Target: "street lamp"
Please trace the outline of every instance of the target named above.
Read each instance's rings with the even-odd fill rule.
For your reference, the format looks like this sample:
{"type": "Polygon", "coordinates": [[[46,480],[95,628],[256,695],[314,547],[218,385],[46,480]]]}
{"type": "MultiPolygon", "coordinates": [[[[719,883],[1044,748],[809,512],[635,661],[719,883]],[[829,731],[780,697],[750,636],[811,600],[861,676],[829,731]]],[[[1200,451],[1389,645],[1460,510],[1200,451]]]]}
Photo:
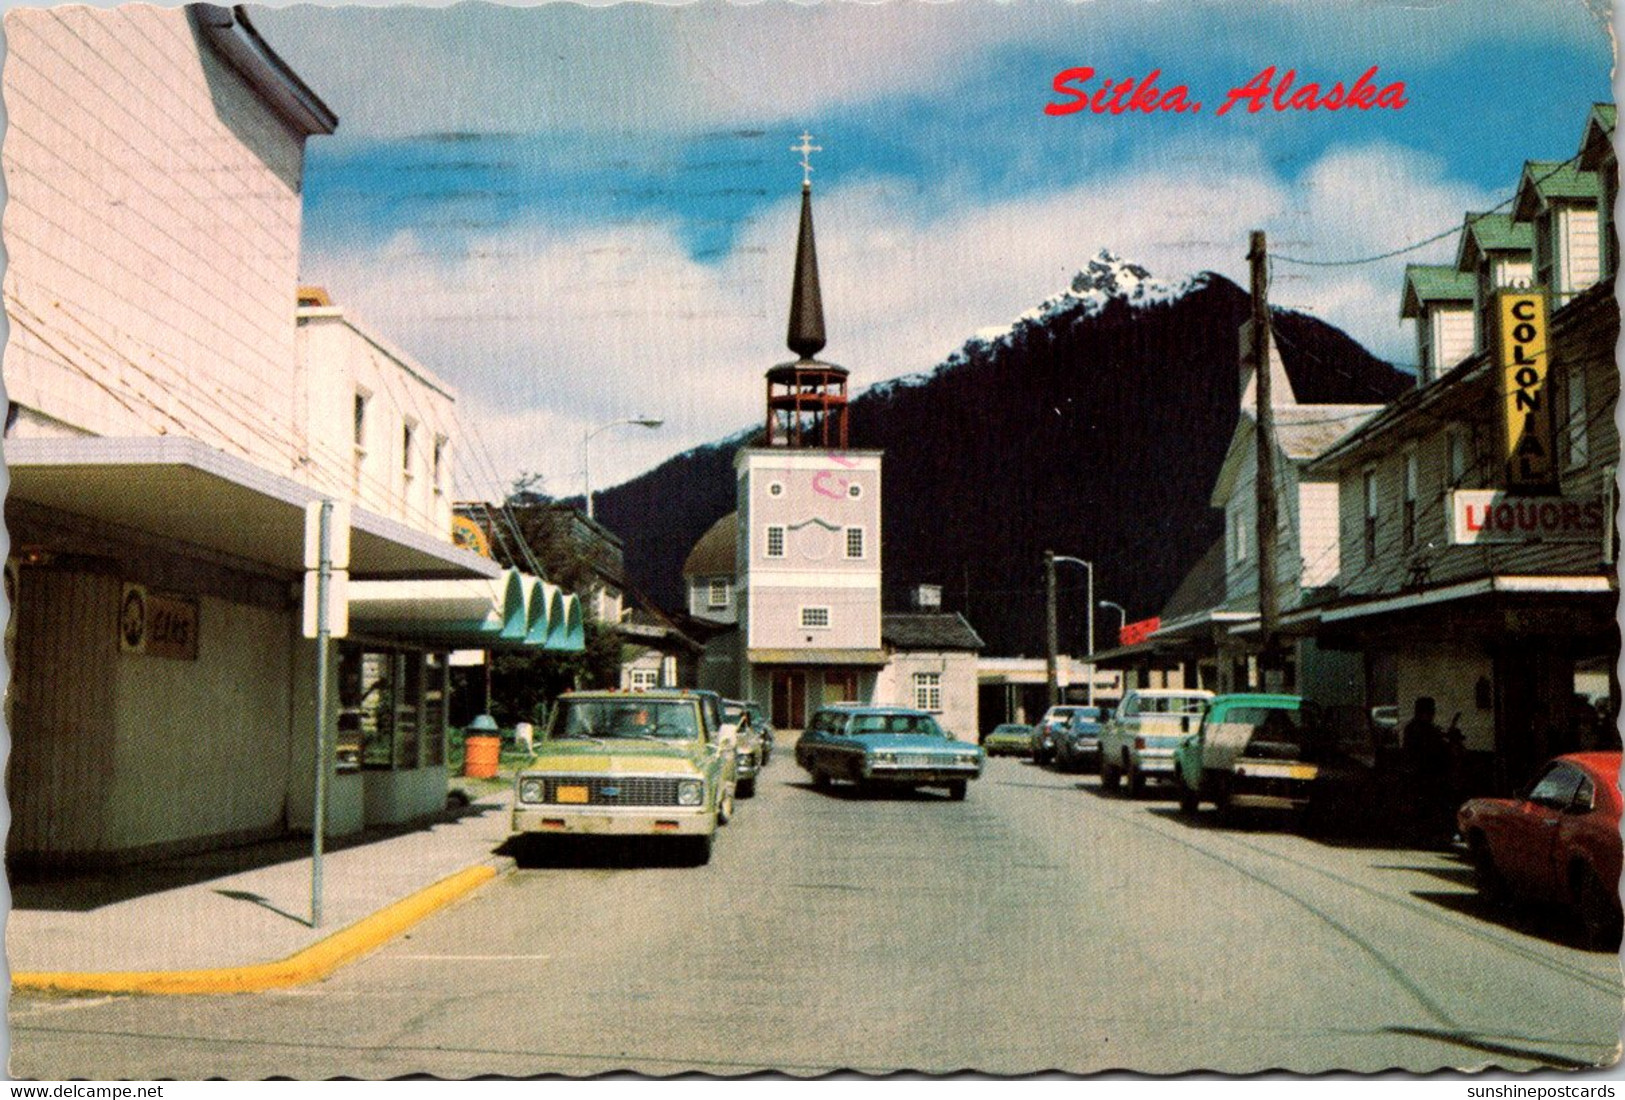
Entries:
{"type": "Polygon", "coordinates": [[[1103,608],[1110,608],[1116,610],[1120,617],[1119,644],[1121,644],[1122,634],[1126,627],[1126,611],[1121,605],[1109,600],[1099,600],[1098,605],[1103,608]]]}
{"type": "MultiPolygon", "coordinates": [[[[1089,659],[1087,663],[1088,674],[1087,693],[1087,703],[1094,705],[1095,671],[1093,662],[1094,650],[1094,610],[1095,606],[1093,568],[1092,563],[1073,557],[1061,555],[1053,555],[1053,562],[1067,562],[1085,567],[1087,575],[1087,595],[1088,601],[1087,624],[1087,655],[1089,659]]],[[[1053,571],[1051,571],[1051,599],[1053,602],[1053,571]]]]}
{"type": "Polygon", "coordinates": [[[586,431],[583,438],[583,467],[584,491],[587,518],[594,519],[594,509],[590,475],[590,442],[593,437],[611,428],[624,425],[636,425],[650,429],[659,428],[663,423],[663,419],[643,417],[634,417],[617,420],[586,431]]]}

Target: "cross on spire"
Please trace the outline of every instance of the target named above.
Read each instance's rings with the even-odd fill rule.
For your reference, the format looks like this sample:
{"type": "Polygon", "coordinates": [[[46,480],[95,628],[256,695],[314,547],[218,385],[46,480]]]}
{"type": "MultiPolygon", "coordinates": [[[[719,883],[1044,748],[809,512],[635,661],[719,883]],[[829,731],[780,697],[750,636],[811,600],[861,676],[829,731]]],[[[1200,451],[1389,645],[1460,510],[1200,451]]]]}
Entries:
{"type": "Polygon", "coordinates": [[[812,168],[810,161],[810,153],[823,151],[821,146],[811,145],[811,134],[804,131],[801,137],[801,145],[790,147],[790,151],[801,153],[800,163],[804,173],[803,184],[804,188],[810,187],[810,175],[812,168]]]}

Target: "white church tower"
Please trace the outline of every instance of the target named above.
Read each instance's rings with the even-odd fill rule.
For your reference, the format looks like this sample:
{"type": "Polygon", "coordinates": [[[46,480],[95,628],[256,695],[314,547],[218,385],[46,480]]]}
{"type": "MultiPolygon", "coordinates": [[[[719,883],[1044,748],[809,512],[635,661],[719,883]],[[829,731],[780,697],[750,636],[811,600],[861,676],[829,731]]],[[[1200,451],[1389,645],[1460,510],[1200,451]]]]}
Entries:
{"type": "Polygon", "coordinates": [[[738,453],[736,567],[739,625],[742,633],[741,696],[770,702],[774,725],[799,730],[820,703],[873,700],[877,673],[887,663],[881,636],[881,452],[849,448],[848,370],[814,358],[826,344],[813,233],[809,154],[819,150],[805,133],[799,146],[804,174],[800,222],[788,331],[788,347],[798,358],[768,370],[764,441],[738,453]]]}

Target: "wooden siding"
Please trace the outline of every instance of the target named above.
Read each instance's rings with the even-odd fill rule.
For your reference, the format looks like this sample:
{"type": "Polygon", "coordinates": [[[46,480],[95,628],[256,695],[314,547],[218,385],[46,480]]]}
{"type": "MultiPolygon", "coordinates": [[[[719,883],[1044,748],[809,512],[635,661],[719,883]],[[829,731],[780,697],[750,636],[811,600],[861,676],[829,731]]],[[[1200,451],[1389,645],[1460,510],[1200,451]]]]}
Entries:
{"type": "Polygon", "coordinates": [[[303,144],[226,64],[199,46],[185,10],[128,5],[106,11],[80,6],[7,12],[4,90],[8,121],[2,157],[8,196],[3,225],[8,259],[4,281],[10,327],[4,366],[9,399],[96,435],[180,434],[197,438],[287,474],[299,450],[289,375],[294,361],[294,301],[300,232],[303,144]]]}
{"type": "MultiPolygon", "coordinates": [[[[1486,379],[1475,383],[1467,412],[1450,418],[1442,414],[1413,416],[1409,432],[1399,429],[1387,435],[1384,453],[1374,462],[1378,491],[1376,554],[1369,560],[1364,552],[1362,479],[1367,463],[1347,463],[1341,473],[1340,529],[1344,567],[1338,583],[1342,594],[1354,596],[1394,593],[1407,586],[1443,584],[1496,574],[1593,574],[1601,568],[1601,544],[1560,543],[1524,545],[1454,546],[1450,544],[1450,489],[1496,488],[1501,481],[1497,395],[1486,379]],[[1419,465],[1416,543],[1408,549],[1404,546],[1402,529],[1405,450],[1414,445],[1419,465]],[[1450,485],[1447,435],[1453,427],[1470,440],[1466,472],[1459,486],[1450,485]]],[[[1553,322],[1551,347],[1555,398],[1563,397],[1558,387],[1571,369],[1579,366],[1587,383],[1588,459],[1584,467],[1563,474],[1560,487],[1564,497],[1602,496],[1612,486],[1620,449],[1614,414],[1620,383],[1612,352],[1618,333],[1618,316],[1611,297],[1588,300],[1553,322]]],[[[1560,437],[1566,404],[1557,404],[1560,437]]]]}
{"type": "Polygon", "coordinates": [[[1468,306],[1451,307],[1435,306],[1428,310],[1430,322],[1429,328],[1432,342],[1432,377],[1437,377],[1447,372],[1472,354],[1474,335],[1473,310],[1468,306]]]}
{"type": "Polygon", "coordinates": [[[114,671],[119,654],[116,630],[122,585],[113,577],[24,567],[13,612],[16,617],[16,662],[12,672],[12,743],[6,784],[12,819],[7,851],[45,857],[104,847],[117,839],[116,825],[108,811],[113,795],[115,714],[114,671]]]}

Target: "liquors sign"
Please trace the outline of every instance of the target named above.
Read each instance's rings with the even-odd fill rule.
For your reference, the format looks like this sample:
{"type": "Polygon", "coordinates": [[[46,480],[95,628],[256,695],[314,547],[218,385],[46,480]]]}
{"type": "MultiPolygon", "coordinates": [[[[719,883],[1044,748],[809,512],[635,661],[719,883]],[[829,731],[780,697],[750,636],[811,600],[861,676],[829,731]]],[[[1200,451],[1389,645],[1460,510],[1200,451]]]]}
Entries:
{"type": "Polygon", "coordinates": [[[1452,493],[1453,543],[1460,544],[1570,542],[1601,541],[1607,514],[1602,497],[1519,496],[1491,490],[1459,490],[1452,493]]]}

